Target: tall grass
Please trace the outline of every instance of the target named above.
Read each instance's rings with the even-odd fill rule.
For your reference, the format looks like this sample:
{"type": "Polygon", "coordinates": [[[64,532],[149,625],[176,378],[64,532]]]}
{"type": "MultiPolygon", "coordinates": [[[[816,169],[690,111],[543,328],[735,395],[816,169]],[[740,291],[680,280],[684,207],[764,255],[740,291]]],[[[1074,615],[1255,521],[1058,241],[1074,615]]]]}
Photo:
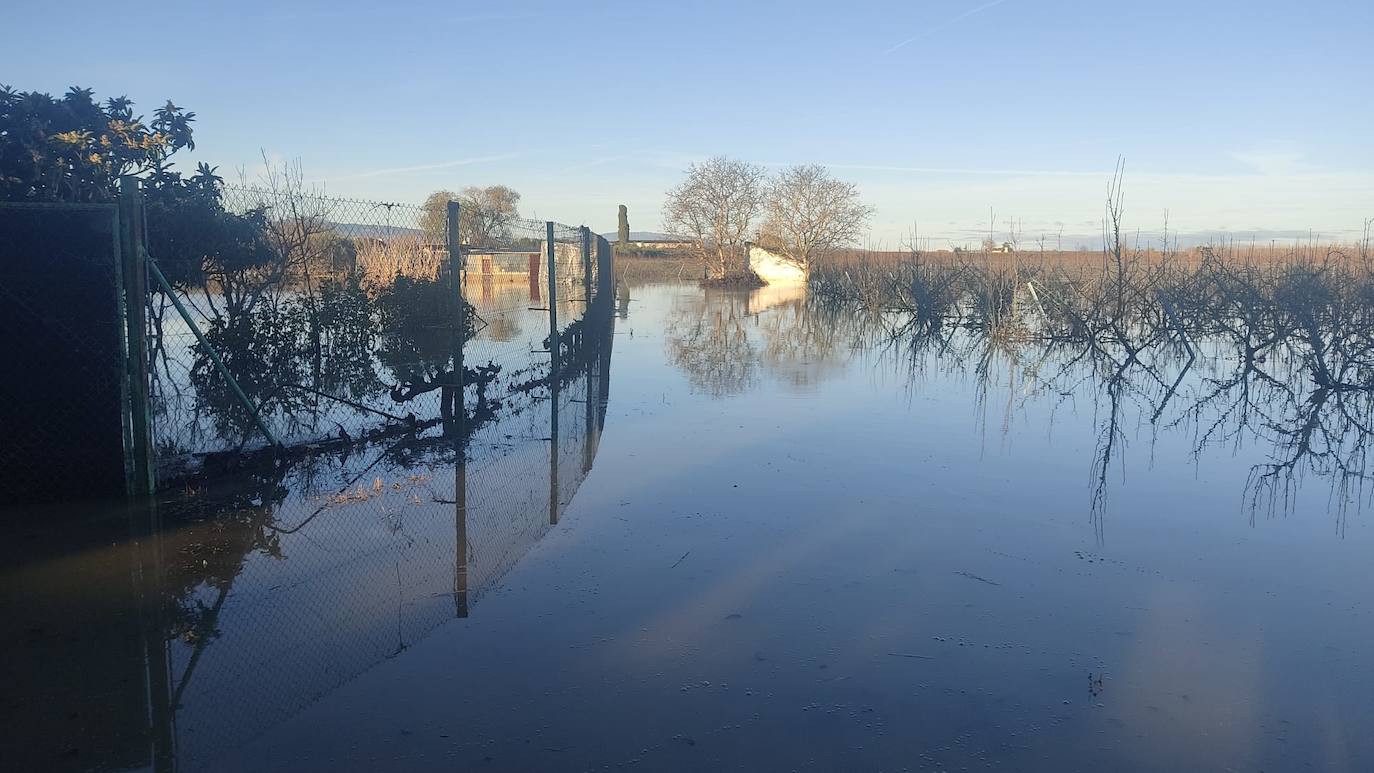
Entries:
{"type": "Polygon", "coordinates": [[[424,249],[416,239],[394,239],[389,241],[373,240],[358,240],[357,245],[355,272],[370,283],[388,284],[398,277],[432,280],[437,279],[444,264],[448,259],[447,253],[424,249]]]}
{"type": "Polygon", "coordinates": [[[849,254],[814,265],[807,280],[810,297],[821,305],[881,311],[927,328],[948,325],[976,328],[995,334],[1110,343],[1132,352],[1178,335],[1237,335],[1254,351],[1302,331],[1315,336],[1336,322],[1365,324],[1374,320],[1374,263],[1366,244],[1318,247],[1311,245],[1283,252],[1219,245],[1182,253],[1156,250],[1127,250],[1112,244],[1101,253],[1045,256],[1037,253],[1003,254],[849,254]]]}

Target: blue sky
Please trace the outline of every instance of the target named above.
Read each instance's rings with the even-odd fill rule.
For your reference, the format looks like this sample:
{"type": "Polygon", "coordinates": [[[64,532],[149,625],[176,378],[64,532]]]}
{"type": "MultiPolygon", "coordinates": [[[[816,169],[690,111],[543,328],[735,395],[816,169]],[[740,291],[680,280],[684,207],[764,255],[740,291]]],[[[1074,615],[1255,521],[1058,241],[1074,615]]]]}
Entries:
{"type": "Polygon", "coordinates": [[[818,162],[857,184],[876,211],[871,242],[895,248],[914,223],[937,246],[975,240],[993,213],[998,234],[1015,218],[1026,241],[1063,229],[1065,242],[1096,239],[1106,185],[1118,155],[1125,157],[1128,225],[1155,232],[1167,211],[1174,231],[1308,232],[1350,240],[1374,212],[1374,56],[1374,3],[1331,0],[1298,3],[1210,0],[1101,3],[1084,0],[938,0],[927,2],[454,2],[245,2],[162,7],[134,26],[135,10],[111,17],[108,4],[18,2],[3,13],[16,35],[0,53],[0,83],[57,93],[76,83],[103,95],[128,94],[147,112],[167,97],[197,113],[197,159],[254,175],[261,155],[300,160],[306,175],[334,195],[419,202],[430,190],[505,182],[524,194],[522,214],[611,230],[617,204],[626,203],[636,230],[657,229],[662,196],[692,160],[721,153],[770,165],[818,162]]]}

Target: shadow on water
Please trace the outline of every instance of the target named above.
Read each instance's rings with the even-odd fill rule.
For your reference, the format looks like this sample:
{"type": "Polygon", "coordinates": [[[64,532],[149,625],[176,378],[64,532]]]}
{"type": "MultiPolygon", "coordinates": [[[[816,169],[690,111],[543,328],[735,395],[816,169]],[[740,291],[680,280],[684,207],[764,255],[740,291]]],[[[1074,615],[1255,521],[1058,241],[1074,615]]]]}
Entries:
{"type": "Polygon", "coordinates": [[[160,351],[162,409],[175,413],[178,436],[164,438],[164,454],[179,463],[162,471],[167,490],[147,504],[25,514],[19,535],[7,544],[2,581],[7,662],[5,766],[37,770],[198,769],[419,641],[443,622],[476,614],[484,595],[554,526],[592,468],[605,422],[612,338],[610,327],[581,327],[556,377],[544,366],[509,375],[479,364],[470,368],[462,401],[452,389],[452,335],[425,316],[425,294],[437,288],[401,280],[375,299],[355,288],[333,287],[321,299],[329,323],[315,348],[301,348],[300,309],[289,301],[213,328],[209,334],[248,393],[288,436],[312,437],[274,454],[208,450],[251,432],[252,422],[197,350],[160,351]],[[452,402],[440,418],[421,422],[403,414],[416,399],[440,399],[452,402]],[[330,400],[280,384],[320,384],[330,400]],[[358,416],[374,419],[359,432],[358,416]]]}

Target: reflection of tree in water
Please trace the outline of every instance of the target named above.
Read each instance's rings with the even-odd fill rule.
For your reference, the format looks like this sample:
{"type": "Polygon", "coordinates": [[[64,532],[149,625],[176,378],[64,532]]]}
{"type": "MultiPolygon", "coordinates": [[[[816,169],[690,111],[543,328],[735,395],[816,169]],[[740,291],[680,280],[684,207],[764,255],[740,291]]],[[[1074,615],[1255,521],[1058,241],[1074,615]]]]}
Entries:
{"type": "Polygon", "coordinates": [[[1368,386],[1346,390],[1320,385],[1305,398],[1290,405],[1286,422],[1266,425],[1264,432],[1275,445],[1269,462],[1253,468],[1248,486],[1248,498],[1253,512],[1267,505],[1269,512],[1292,506],[1298,481],[1305,471],[1333,481],[1333,501],[1342,520],[1348,505],[1359,501],[1370,478],[1368,464],[1371,429],[1374,425],[1374,399],[1368,386]]]}
{"type": "MultiPolygon", "coordinates": [[[[1016,324],[990,324],[974,303],[941,306],[945,313],[923,316],[917,312],[872,310],[829,303],[823,298],[783,301],[754,314],[747,294],[717,293],[678,300],[668,324],[667,348],[671,361],[686,372],[695,388],[718,397],[751,388],[760,367],[796,388],[813,383],[848,351],[878,348],[902,365],[911,385],[930,378],[972,378],[976,408],[985,428],[993,390],[1006,388],[1002,433],[1010,432],[1012,416],[1033,401],[1048,404],[1052,417],[1091,401],[1094,440],[1088,488],[1090,518],[1101,536],[1113,482],[1125,478],[1130,439],[1143,430],[1152,441],[1162,432],[1189,434],[1195,459],[1211,449],[1263,448],[1268,458],[1252,467],[1241,497],[1249,516],[1293,511],[1299,484],[1309,475],[1330,484],[1333,511],[1343,524],[1346,510],[1374,493],[1369,466],[1370,438],[1374,431],[1374,304],[1341,296],[1338,283],[1322,278],[1323,267],[1299,266],[1269,275],[1219,269],[1201,281],[1155,289],[1152,298],[1135,298],[1142,311],[1136,318],[1113,317],[1108,324],[1077,316],[1075,324],[1045,325],[1048,291],[1021,299],[1012,292],[1004,305],[1021,309],[1016,324]],[[757,344],[747,337],[753,326],[757,344]]],[[[1068,297],[1070,288],[1057,287],[1059,297],[1068,297]]]]}
{"type": "MultiPolygon", "coordinates": [[[[377,318],[382,333],[377,355],[379,362],[392,373],[398,384],[429,385],[452,373],[456,344],[460,343],[454,321],[452,291],[447,284],[399,277],[379,294],[376,302],[377,318]]],[[[475,318],[470,313],[465,316],[466,328],[463,332],[462,342],[471,337],[475,318]]]]}
{"type": "Polygon", "coordinates": [[[1090,484],[1091,514],[1096,527],[1101,530],[1112,478],[1124,474],[1129,428],[1189,433],[1195,459],[1211,448],[1264,448],[1268,459],[1252,467],[1241,498],[1250,516],[1292,512],[1303,476],[1314,476],[1331,484],[1331,506],[1342,526],[1348,508],[1370,495],[1369,447],[1374,424],[1374,313],[1364,304],[1342,302],[1311,287],[1311,275],[1298,270],[1283,277],[1279,287],[1262,293],[1253,287],[1186,288],[1200,299],[1188,312],[1189,322],[1181,325],[1173,308],[1161,309],[1155,329],[1121,328],[1110,337],[1029,334],[1017,340],[1002,340],[977,326],[956,323],[950,336],[917,325],[893,341],[909,353],[912,379],[924,378],[932,364],[971,373],[976,379],[981,410],[996,372],[1010,371],[1007,414],[1032,400],[1045,399],[1055,406],[1072,404],[1085,395],[1092,399],[1096,437],[1090,484]],[[1018,367],[1025,373],[1025,384],[1015,384],[1018,367]]]}
{"type": "Polygon", "coordinates": [[[802,390],[815,386],[828,376],[841,372],[845,354],[872,341],[875,328],[872,320],[808,304],[801,293],[781,296],[763,291],[707,291],[703,297],[677,299],[667,326],[667,347],[670,360],[687,374],[694,388],[714,396],[737,394],[755,386],[760,368],[791,389],[802,390]],[[751,329],[758,340],[750,340],[751,329]]]}
{"type": "MultiPolygon", "coordinates": [[[[302,296],[273,297],[248,312],[212,317],[204,336],[217,351],[237,383],[264,415],[295,416],[318,409],[318,397],[287,385],[302,385],[357,400],[374,397],[382,392],[382,384],[370,362],[375,336],[372,298],[357,281],[323,283],[313,314],[302,296]],[[311,330],[311,319],[317,319],[316,337],[311,330]]],[[[224,438],[243,437],[252,428],[252,415],[238,400],[200,343],[191,346],[190,383],[194,390],[197,408],[211,416],[217,434],[224,438]]],[[[162,370],[170,374],[175,372],[164,363],[162,370]]]]}
{"type": "Polygon", "coordinates": [[[344,283],[324,282],[319,301],[319,322],[322,333],[322,346],[319,358],[320,389],[356,399],[371,397],[379,393],[382,386],[369,360],[376,341],[376,328],[373,322],[373,302],[366,290],[354,278],[344,283]]]}
{"type": "Polygon", "coordinates": [[[175,692],[171,699],[172,706],[178,705],[184,688],[189,684],[205,649],[220,635],[219,619],[225,603],[251,555],[258,554],[280,560],[285,558],[275,524],[276,512],[289,493],[284,481],[288,469],[285,464],[227,471],[205,483],[191,485],[160,497],[158,507],[164,527],[159,537],[159,572],[151,578],[157,585],[148,589],[157,599],[164,639],[179,640],[193,649],[181,673],[172,674],[175,692]]]}
{"type": "MultiPolygon", "coordinates": [[[[507,430],[551,434],[553,461],[573,450],[581,456],[581,474],[558,473],[552,462],[521,467],[535,458],[483,443],[471,450],[486,463],[504,458],[513,466],[473,487],[460,460],[468,457],[467,443],[491,416],[473,416],[456,436],[400,427],[398,434],[346,440],[339,437],[269,453],[213,455],[200,470],[166,487],[148,517],[155,523],[143,558],[140,591],[148,609],[148,641],[157,641],[162,660],[153,667],[167,676],[162,688],[149,688],[168,728],[188,705],[193,728],[227,687],[248,675],[280,673],[298,662],[308,671],[321,661],[311,654],[283,656],[287,664],[265,662],[260,654],[277,648],[257,630],[256,613],[275,626],[274,609],[305,609],[308,617],[329,617],[303,629],[325,633],[306,643],[324,659],[343,651],[324,672],[307,675],[311,688],[328,687],[376,661],[379,643],[389,639],[394,608],[396,651],[414,641],[415,625],[430,626],[454,613],[465,617],[472,587],[468,583],[470,566],[482,567],[481,582],[492,582],[488,569],[508,559],[503,546],[528,539],[530,521],[520,507],[547,491],[551,508],[568,500],[590,468],[605,409],[610,326],[581,325],[585,336],[555,383],[563,387],[585,378],[570,426],[560,451],[557,414],[528,410],[548,398],[529,400],[501,417],[523,416],[507,430]],[[428,592],[417,602],[400,589],[402,564],[396,561],[396,596],[374,581],[394,570],[381,547],[405,556],[406,584],[452,581],[453,609],[428,592]],[[273,586],[260,598],[263,578],[286,572],[305,581],[273,586]],[[496,487],[515,507],[480,496],[482,485],[496,487]],[[469,489],[479,493],[474,502],[476,540],[469,537],[469,489]],[[313,583],[317,595],[306,600],[293,589],[313,583]],[[335,626],[335,616],[349,614],[349,625],[335,626]],[[365,634],[355,637],[353,614],[365,634]],[[263,566],[291,559],[296,565],[263,566]],[[287,586],[280,598],[270,592],[287,586]],[[342,552],[337,539],[349,540],[342,552]]],[[[396,336],[401,372],[420,380],[446,367],[438,338],[396,336]]],[[[254,686],[245,693],[263,713],[294,711],[307,696],[295,682],[281,695],[254,686]]],[[[222,741],[212,732],[187,745],[191,760],[222,741]]],[[[382,339],[408,326],[386,310],[382,339]]],[[[246,699],[234,693],[224,703],[243,706],[246,699]]],[[[530,448],[544,448],[543,442],[530,437],[530,448]]],[[[404,291],[392,301],[415,300],[404,291]]],[[[535,522],[545,523],[545,513],[534,512],[535,522]]]]}
{"type": "MultiPolygon", "coordinates": [[[[368,414],[371,405],[382,415],[429,392],[442,391],[444,408],[456,405],[453,371],[458,347],[473,335],[474,316],[470,305],[460,340],[454,298],[448,282],[398,277],[387,286],[367,286],[356,279],[323,283],[313,302],[289,293],[270,296],[247,312],[211,318],[205,334],[244,393],[262,415],[284,424],[286,432],[333,430],[333,422],[347,415],[368,414]]],[[[166,345],[157,347],[163,360],[158,369],[169,376],[158,382],[158,400],[166,420],[194,422],[199,415],[207,416],[217,437],[231,442],[253,433],[253,417],[214,365],[207,351],[198,343],[190,346],[189,383],[194,393],[195,416],[167,416],[168,405],[179,389],[166,345]]],[[[467,367],[464,383],[480,389],[494,377],[493,369],[467,367]]]]}
{"type": "Polygon", "coordinates": [[[776,305],[758,315],[758,327],[764,343],[759,358],[767,371],[793,389],[800,390],[813,387],[829,376],[839,372],[843,364],[839,351],[845,332],[837,319],[815,312],[807,306],[803,299],[796,299],[776,305]]]}
{"type": "Polygon", "coordinates": [[[699,298],[682,299],[675,304],[666,328],[666,344],[670,360],[687,375],[694,389],[716,397],[739,394],[747,390],[755,381],[758,354],[748,336],[745,326],[747,294],[709,291],[699,298]]]}
{"type": "Polygon", "coordinates": [[[1300,481],[1307,473],[1332,482],[1331,504],[1342,524],[1348,507],[1361,501],[1369,478],[1369,443],[1374,424],[1374,376],[1369,367],[1374,358],[1368,330],[1346,329],[1322,333],[1313,327],[1250,349],[1237,345],[1232,371],[1206,379],[1193,405],[1178,423],[1194,429],[1198,454],[1208,446],[1239,447],[1256,437],[1269,446],[1268,460],[1252,468],[1246,487],[1245,502],[1251,513],[1279,514],[1293,510],[1300,481]]]}

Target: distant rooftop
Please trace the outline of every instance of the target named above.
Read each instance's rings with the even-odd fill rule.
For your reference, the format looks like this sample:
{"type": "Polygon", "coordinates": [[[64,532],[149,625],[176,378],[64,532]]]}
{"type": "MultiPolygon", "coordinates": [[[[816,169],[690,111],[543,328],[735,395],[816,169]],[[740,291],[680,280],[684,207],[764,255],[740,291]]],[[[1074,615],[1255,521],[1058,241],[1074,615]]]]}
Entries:
{"type": "MultiPolygon", "coordinates": [[[[658,232],[646,231],[631,231],[629,235],[629,241],[636,242],[679,242],[688,241],[690,240],[686,237],[658,232]]],[[[602,234],[603,237],[613,242],[618,240],[618,233],[614,231],[602,234]]]]}

